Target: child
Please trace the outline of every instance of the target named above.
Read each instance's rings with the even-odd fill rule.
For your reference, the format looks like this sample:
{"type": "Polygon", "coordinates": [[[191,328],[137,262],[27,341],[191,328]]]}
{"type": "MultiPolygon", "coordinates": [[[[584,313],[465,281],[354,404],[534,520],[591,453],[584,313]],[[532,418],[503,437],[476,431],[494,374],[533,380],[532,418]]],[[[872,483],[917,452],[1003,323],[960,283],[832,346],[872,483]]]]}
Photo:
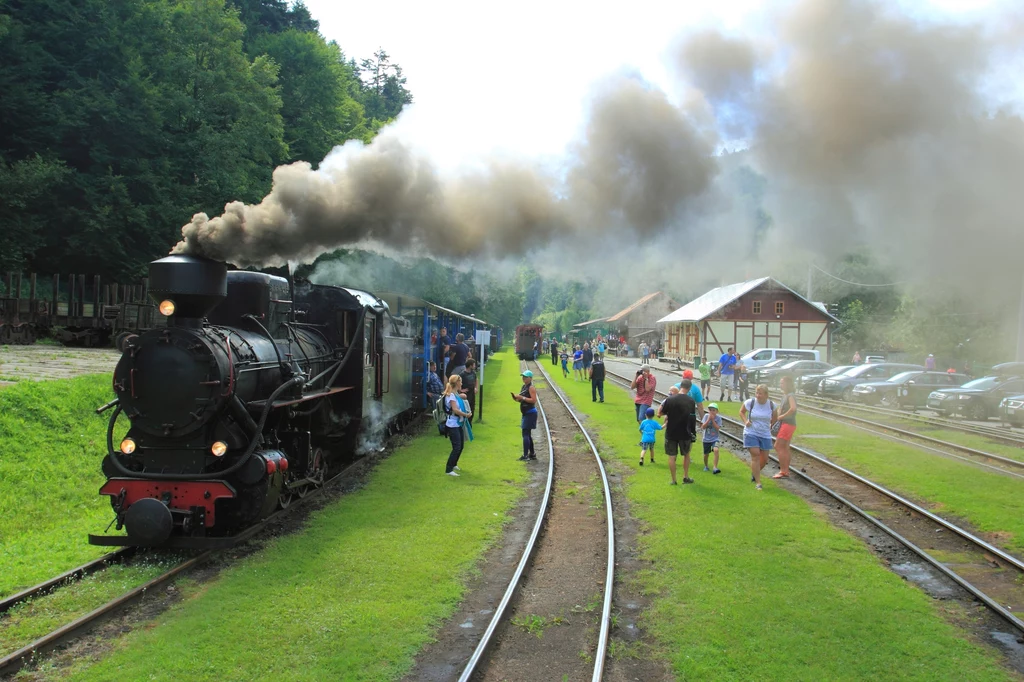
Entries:
{"type": "Polygon", "coordinates": [[[699,358],[700,362],[698,367],[698,371],[700,375],[700,385],[702,394],[710,398],[711,376],[711,368],[705,358],[699,358]]]}
{"type": "Polygon", "coordinates": [[[719,460],[719,446],[720,432],[722,421],[717,403],[710,403],[707,412],[704,416],[701,426],[704,430],[703,443],[704,471],[708,471],[708,455],[714,452],[714,466],[712,474],[720,474],[720,469],[718,468],[719,460]]]}
{"type": "Polygon", "coordinates": [[[640,466],[644,465],[644,452],[650,451],[650,462],[654,463],[653,453],[656,440],[656,431],[663,429],[662,424],[653,419],[656,411],[651,407],[646,409],[646,418],[640,423],[639,430],[642,434],[641,439],[640,466]]]}
{"type": "Polygon", "coordinates": [[[561,365],[563,372],[563,377],[567,377],[569,374],[567,366],[568,358],[569,356],[567,351],[566,346],[563,345],[559,355],[561,361],[561,365]]]}
{"type": "Polygon", "coordinates": [[[736,368],[735,372],[740,401],[744,401],[750,398],[749,389],[748,369],[744,364],[740,363],[736,368]]]}

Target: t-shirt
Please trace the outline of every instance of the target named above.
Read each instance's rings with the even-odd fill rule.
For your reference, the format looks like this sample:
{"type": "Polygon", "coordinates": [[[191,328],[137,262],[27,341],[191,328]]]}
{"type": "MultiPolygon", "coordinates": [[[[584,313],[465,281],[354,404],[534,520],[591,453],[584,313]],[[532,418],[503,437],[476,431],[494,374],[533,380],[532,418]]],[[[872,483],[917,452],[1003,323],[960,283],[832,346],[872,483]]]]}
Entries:
{"type": "Polygon", "coordinates": [[[603,355],[606,351],[607,347],[605,343],[603,342],[601,343],[600,343],[598,347],[598,351],[603,355]]]}
{"type": "Polygon", "coordinates": [[[569,355],[568,354],[564,349],[559,355],[560,358],[562,363],[565,364],[567,363],[569,355]]]}
{"type": "Polygon", "coordinates": [[[755,398],[751,398],[743,404],[749,413],[747,418],[751,423],[750,427],[744,427],[744,435],[751,435],[763,438],[771,438],[771,419],[775,406],[773,402],[769,400],[762,405],[755,398]]]}
{"type": "Polygon", "coordinates": [[[659,422],[653,419],[645,419],[639,424],[639,429],[641,433],[641,443],[656,443],[656,432],[663,428],[659,422]]]}
{"type": "Polygon", "coordinates": [[[591,380],[597,382],[605,380],[605,366],[602,360],[595,360],[591,367],[592,373],[591,380]]]}
{"type": "Polygon", "coordinates": [[[580,350],[576,350],[573,356],[574,362],[577,361],[581,361],[583,356],[583,352],[580,350]]]}
{"type": "MultiPolygon", "coordinates": [[[[694,402],[699,404],[703,403],[704,399],[701,389],[696,383],[691,383],[691,387],[688,392],[688,394],[694,401],[694,402]]],[[[674,384],[674,387],[681,390],[681,382],[674,384]]]]}
{"type": "Polygon", "coordinates": [[[467,391],[475,391],[477,380],[477,373],[474,371],[466,370],[461,373],[462,383],[463,388],[467,391]]]}
{"type": "Polygon", "coordinates": [[[789,399],[792,399],[793,403],[794,412],[782,419],[782,423],[796,426],[796,414],[797,406],[795,394],[789,393],[784,396],[779,408],[780,413],[785,411],[790,407],[789,399]]]}
{"type": "Polygon", "coordinates": [[[698,370],[700,377],[702,381],[709,381],[711,377],[711,372],[709,364],[705,362],[699,365],[698,370]]]}
{"type": "Polygon", "coordinates": [[[666,432],[666,440],[679,441],[696,441],[696,405],[692,398],[686,394],[680,393],[668,398],[662,403],[660,413],[667,417],[666,432]]]}
{"type": "Polygon", "coordinates": [[[460,417],[454,413],[453,408],[459,406],[459,397],[453,393],[445,396],[444,401],[446,408],[445,412],[449,415],[446,420],[446,426],[454,428],[460,426],[460,417]]]}
{"type": "Polygon", "coordinates": [[[446,347],[451,345],[451,339],[445,334],[438,339],[437,354],[437,361],[442,364],[446,355],[446,347]]]}
{"type": "Polygon", "coordinates": [[[704,429],[703,442],[717,442],[720,438],[722,419],[721,415],[716,415],[712,421],[710,412],[705,414],[702,424],[704,429]]]}
{"type": "Polygon", "coordinates": [[[457,343],[451,347],[451,351],[455,351],[451,361],[452,366],[457,367],[465,365],[470,351],[469,347],[464,343],[457,343]]]}
{"type": "Polygon", "coordinates": [[[734,373],[733,367],[736,363],[736,358],[731,354],[727,353],[722,355],[719,361],[719,366],[720,374],[725,375],[730,375],[734,373]]]}
{"type": "Polygon", "coordinates": [[[582,359],[585,364],[590,364],[593,359],[593,354],[592,350],[588,349],[584,349],[582,352],[582,359]]]}
{"type": "Polygon", "coordinates": [[[649,374],[645,376],[641,375],[637,380],[636,389],[636,395],[634,401],[637,404],[652,405],[656,389],[657,379],[652,375],[649,374]]]}

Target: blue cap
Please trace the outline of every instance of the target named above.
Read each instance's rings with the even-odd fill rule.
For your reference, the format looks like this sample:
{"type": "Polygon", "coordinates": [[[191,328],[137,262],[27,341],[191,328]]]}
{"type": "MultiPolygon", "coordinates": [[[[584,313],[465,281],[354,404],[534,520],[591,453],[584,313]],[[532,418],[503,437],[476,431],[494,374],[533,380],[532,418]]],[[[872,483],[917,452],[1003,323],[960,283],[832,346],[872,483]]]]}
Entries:
{"type": "Polygon", "coordinates": [[[521,375],[523,377],[528,377],[532,378],[533,376],[533,372],[529,370],[525,370],[521,375]]]}
{"type": "Polygon", "coordinates": [[[646,416],[648,417],[652,417],[655,415],[655,411],[653,408],[649,407],[646,411],[646,416]]]}

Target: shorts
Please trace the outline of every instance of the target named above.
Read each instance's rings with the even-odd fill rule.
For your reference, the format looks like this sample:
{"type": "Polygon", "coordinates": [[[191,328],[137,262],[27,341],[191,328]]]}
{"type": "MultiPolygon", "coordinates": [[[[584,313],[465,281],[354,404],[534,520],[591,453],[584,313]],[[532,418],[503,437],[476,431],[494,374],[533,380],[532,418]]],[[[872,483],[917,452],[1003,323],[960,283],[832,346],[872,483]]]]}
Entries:
{"type": "Polygon", "coordinates": [[[744,434],[743,439],[743,448],[759,448],[763,450],[772,450],[772,439],[769,437],[762,437],[750,434],[744,434]]]}
{"type": "Polygon", "coordinates": [[[584,370],[588,370],[589,371],[591,367],[591,363],[588,363],[584,362],[583,367],[584,370]]]}
{"type": "Polygon", "coordinates": [[[718,447],[718,440],[714,441],[707,441],[703,442],[703,454],[707,455],[712,453],[714,449],[718,447]]]}
{"type": "Polygon", "coordinates": [[[787,440],[790,441],[795,433],[796,429],[796,425],[786,423],[782,423],[776,438],[787,440]]]}
{"type": "Polygon", "coordinates": [[[682,456],[688,456],[690,452],[693,441],[688,440],[678,441],[666,439],[665,444],[665,454],[672,457],[677,456],[677,452],[681,451],[682,456]]]}
{"type": "Polygon", "coordinates": [[[522,415],[521,424],[520,428],[524,430],[532,430],[536,428],[537,424],[538,414],[538,410],[533,410],[522,415]]]}
{"type": "Polygon", "coordinates": [[[729,390],[735,387],[735,374],[725,374],[720,376],[720,384],[721,388],[725,390],[729,390]]]}
{"type": "Polygon", "coordinates": [[[644,451],[649,451],[653,452],[655,444],[654,442],[640,442],[639,444],[643,452],[644,451]]]}
{"type": "Polygon", "coordinates": [[[582,369],[583,364],[582,361],[574,361],[573,366],[573,370],[578,370],[582,369]]]}

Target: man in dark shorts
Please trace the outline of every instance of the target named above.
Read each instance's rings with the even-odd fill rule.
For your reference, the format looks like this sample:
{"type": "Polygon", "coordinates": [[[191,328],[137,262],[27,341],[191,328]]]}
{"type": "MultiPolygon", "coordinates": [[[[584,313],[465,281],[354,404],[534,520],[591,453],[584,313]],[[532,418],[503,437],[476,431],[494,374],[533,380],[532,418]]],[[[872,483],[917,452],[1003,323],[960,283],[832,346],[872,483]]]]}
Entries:
{"type": "Polygon", "coordinates": [[[679,394],[672,395],[663,402],[659,411],[659,416],[665,416],[667,420],[665,430],[665,451],[669,461],[669,468],[672,480],[671,484],[676,486],[676,458],[681,450],[683,457],[683,484],[691,484],[695,482],[687,476],[690,464],[690,452],[692,444],[696,439],[696,403],[681,386],[679,394]]]}

